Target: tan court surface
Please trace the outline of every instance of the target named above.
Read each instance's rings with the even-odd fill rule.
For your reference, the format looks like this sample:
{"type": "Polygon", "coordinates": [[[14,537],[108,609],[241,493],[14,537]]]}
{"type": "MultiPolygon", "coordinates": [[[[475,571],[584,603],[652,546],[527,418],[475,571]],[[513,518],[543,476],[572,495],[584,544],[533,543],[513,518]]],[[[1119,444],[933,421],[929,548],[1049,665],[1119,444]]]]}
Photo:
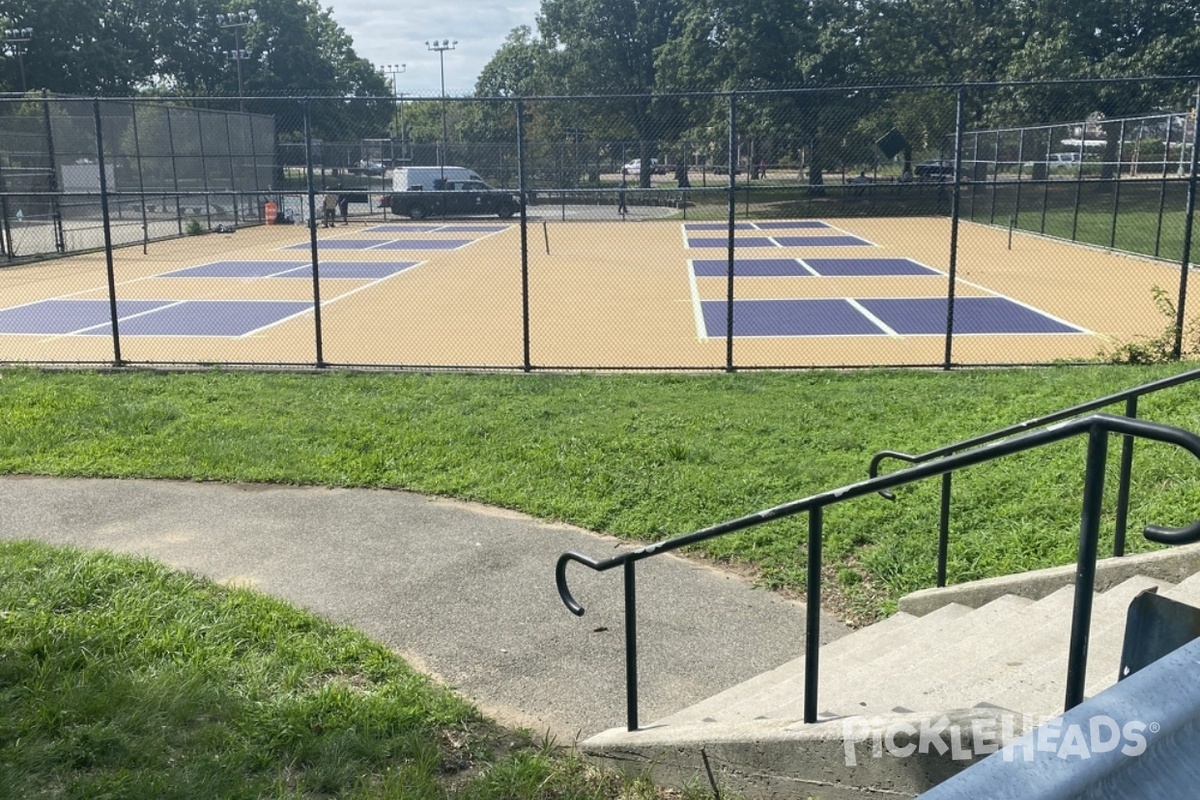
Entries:
{"type": "MultiPolygon", "coordinates": [[[[372,226],[364,223],[317,231],[319,262],[403,263],[407,268],[377,279],[321,277],[320,349],[325,364],[520,368],[524,363],[521,231],[515,220],[502,223],[494,218],[372,226]],[[330,249],[331,242],[363,239],[363,249],[330,249]],[[459,241],[457,250],[435,249],[442,240],[459,241]]],[[[727,278],[695,276],[691,259],[725,259],[725,248],[688,248],[687,236],[723,236],[723,231],[684,232],[684,221],[530,222],[528,232],[529,361],[534,368],[722,368],[727,362],[727,339],[709,333],[699,306],[726,298],[727,278]]],[[[1151,291],[1157,285],[1173,296],[1180,278],[1177,266],[1019,233],[1009,242],[1008,230],[961,223],[954,293],[956,297],[1004,297],[1078,329],[1067,333],[956,334],[951,360],[968,364],[1026,363],[1087,358],[1137,336],[1159,334],[1168,322],[1155,308],[1151,291]]],[[[121,335],[121,357],[124,362],[312,364],[318,360],[312,277],[169,277],[165,273],[219,261],[280,262],[283,268],[310,260],[309,231],[303,227],[269,226],[155,243],[113,251],[113,276],[118,300],[211,301],[201,311],[214,317],[214,329],[184,334],[121,335]],[[228,301],[293,301],[310,307],[238,335],[221,334],[216,316],[239,313],[228,301]]],[[[823,258],[906,257],[938,272],[931,275],[839,277],[811,276],[735,277],[736,299],[873,298],[945,297],[949,288],[951,221],[942,218],[828,219],[829,231],[793,230],[787,234],[852,234],[869,241],[868,247],[737,247],[736,258],[823,258]]],[[[108,273],[104,253],[0,268],[0,362],[113,362],[114,346],[111,330],[13,332],[3,324],[9,309],[50,299],[108,301],[108,273]]],[[[941,364],[945,356],[945,335],[735,335],[732,360],[738,367],[780,367],[941,364]]],[[[737,241],[763,232],[738,230],[737,241]]]]}

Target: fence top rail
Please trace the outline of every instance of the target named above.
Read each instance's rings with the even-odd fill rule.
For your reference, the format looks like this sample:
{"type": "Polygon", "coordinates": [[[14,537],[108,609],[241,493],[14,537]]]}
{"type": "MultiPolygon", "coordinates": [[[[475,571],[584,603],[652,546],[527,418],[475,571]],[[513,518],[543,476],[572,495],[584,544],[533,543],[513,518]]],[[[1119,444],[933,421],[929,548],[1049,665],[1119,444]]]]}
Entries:
{"type": "MultiPolygon", "coordinates": [[[[667,540],[635,549],[606,559],[595,559],[574,551],[563,553],[556,563],[556,584],[563,604],[576,616],[584,615],[584,607],[575,600],[567,585],[566,570],[569,562],[574,561],[597,571],[603,571],[771,521],[791,516],[981,463],[1083,434],[1097,432],[1121,434],[1178,445],[1200,460],[1200,436],[1181,428],[1111,414],[1097,414],[1085,417],[1076,417],[1056,425],[1050,425],[1012,437],[990,442],[974,449],[957,452],[891,473],[779,505],[667,540]]],[[[1200,519],[1181,527],[1150,525],[1143,530],[1147,538],[1160,543],[1179,545],[1200,541],[1200,519]]]]}
{"type": "Polygon", "coordinates": [[[1069,77],[1050,79],[903,83],[882,81],[854,82],[754,89],[738,88],[724,90],[668,92],[664,91],[622,92],[607,94],[496,96],[406,95],[403,99],[392,95],[367,95],[347,97],[343,94],[223,95],[166,95],[151,97],[129,96],[73,96],[50,94],[26,94],[0,93],[0,102],[81,102],[114,101],[142,103],[203,102],[246,99],[269,101],[294,101],[299,102],[330,101],[339,103],[380,101],[389,103],[422,101],[477,102],[482,101],[512,103],[527,101],[566,100],[610,100],[626,98],[669,97],[724,97],[758,95],[816,94],[848,90],[859,91],[962,90],[1029,86],[1096,85],[1200,81],[1200,73],[1105,77],[1069,77]]]}
{"type": "MultiPolygon", "coordinates": [[[[916,464],[944,457],[953,453],[969,449],[1023,432],[1049,425],[1121,402],[1138,398],[1200,378],[1200,368],[1118,392],[1055,412],[1028,420],[978,436],[918,454],[911,454],[890,450],[880,451],[873,456],[868,471],[869,478],[878,477],[881,461],[889,458],[916,464]]],[[[884,497],[891,496],[884,492],[884,497]]]]}

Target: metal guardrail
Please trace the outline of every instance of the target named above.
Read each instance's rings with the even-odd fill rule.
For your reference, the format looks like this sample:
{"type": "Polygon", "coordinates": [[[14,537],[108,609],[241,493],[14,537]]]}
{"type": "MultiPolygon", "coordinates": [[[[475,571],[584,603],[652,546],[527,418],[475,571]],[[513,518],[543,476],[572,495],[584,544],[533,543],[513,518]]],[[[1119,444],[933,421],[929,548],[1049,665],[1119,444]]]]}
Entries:
{"type": "MultiPolygon", "coordinates": [[[[1066,710],[1082,703],[1100,527],[1102,495],[1109,433],[1179,445],[1200,460],[1200,436],[1180,428],[1119,416],[1099,414],[1077,418],[967,450],[958,451],[894,472],[797,500],[599,561],[574,551],[563,553],[556,563],[556,582],[560,597],[571,612],[582,617],[585,608],[573,598],[567,584],[566,567],[572,560],[599,572],[622,566],[624,575],[627,725],[629,731],[638,730],[638,672],[636,626],[636,562],[650,557],[771,521],[807,512],[809,516],[807,565],[804,722],[816,723],[818,702],[823,511],[825,507],[1085,434],[1088,442],[1065,701],[1066,710]]],[[[1148,526],[1142,531],[1149,540],[1174,545],[1200,541],[1200,519],[1184,527],[1148,526]]]]}
{"type": "MultiPolygon", "coordinates": [[[[1017,434],[1124,402],[1126,418],[1136,418],[1139,398],[1169,388],[1188,383],[1200,378],[1200,368],[1122,391],[956,443],[915,455],[890,450],[880,451],[871,458],[868,474],[872,479],[878,475],[881,462],[889,458],[915,464],[922,463],[1017,434]]],[[[1133,456],[1133,436],[1124,436],[1120,462],[1113,551],[1113,557],[1124,556],[1129,504],[1130,478],[1133,456]]],[[[946,586],[950,519],[951,473],[942,474],[940,505],[936,587],[946,586]]],[[[894,495],[885,490],[880,493],[889,500],[894,499],[894,495]]]]}

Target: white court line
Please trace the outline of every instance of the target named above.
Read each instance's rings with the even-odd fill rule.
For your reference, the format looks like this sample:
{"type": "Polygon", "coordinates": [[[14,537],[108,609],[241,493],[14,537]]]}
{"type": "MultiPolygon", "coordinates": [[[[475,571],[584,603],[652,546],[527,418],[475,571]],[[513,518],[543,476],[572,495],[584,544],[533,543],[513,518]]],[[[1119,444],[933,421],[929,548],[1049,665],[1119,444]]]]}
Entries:
{"type": "Polygon", "coordinates": [[[901,335],[864,307],[855,298],[846,297],[842,298],[862,315],[886,333],[888,336],[896,338],[903,338],[901,335]]]}
{"type": "Polygon", "coordinates": [[[700,298],[692,259],[688,259],[688,264],[689,284],[698,341],[705,342],[708,340],[706,328],[703,317],[702,304],[700,298]]]}

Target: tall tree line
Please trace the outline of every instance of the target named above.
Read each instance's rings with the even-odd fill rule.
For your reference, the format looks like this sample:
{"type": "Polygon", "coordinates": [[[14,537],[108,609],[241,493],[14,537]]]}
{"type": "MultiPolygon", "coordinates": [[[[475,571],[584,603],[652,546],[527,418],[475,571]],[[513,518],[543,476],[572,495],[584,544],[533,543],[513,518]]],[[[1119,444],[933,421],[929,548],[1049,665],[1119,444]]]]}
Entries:
{"type": "MultiPolygon", "coordinates": [[[[390,97],[390,85],[374,65],[356,54],[349,36],[316,0],[104,0],[98,3],[82,0],[0,0],[0,19],[6,27],[32,28],[34,38],[25,48],[20,61],[13,57],[0,58],[0,91],[22,91],[21,68],[28,91],[80,96],[125,96],[144,95],[236,97],[239,93],[238,72],[228,55],[239,43],[246,56],[241,62],[241,82],[247,111],[299,117],[297,104],[253,99],[275,97],[390,97]],[[217,16],[247,12],[253,7],[258,19],[235,30],[222,26],[217,16]]],[[[337,109],[330,103],[314,104],[314,133],[335,138],[376,135],[387,128],[392,104],[353,103],[337,109]]]]}
{"type": "Polygon", "coordinates": [[[1067,83],[1063,80],[1200,74],[1200,23],[1192,0],[754,0],[543,0],[535,34],[529,27],[516,30],[481,75],[477,95],[603,95],[608,97],[543,116],[544,132],[576,129],[567,115],[586,117],[596,138],[619,136],[642,142],[641,156],[654,157],[655,142],[682,136],[703,139],[726,122],[729,101],[715,94],[739,89],[738,130],[775,147],[805,151],[811,184],[820,185],[822,171],[874,136],[895,127],[917,148],[932,148],[955,121],[955,92],[945,89],[897,92],[888,86],[1007,83],[1004,87],[977,88],[964,98],[968,125],[1023,125],[1081,119],[1090,114],[1110,117],[1190,104],[1196,87],[1186,82],[1067,83]],[[865,87],[838,92],[816,91],[824,87],[865,87]]]}

